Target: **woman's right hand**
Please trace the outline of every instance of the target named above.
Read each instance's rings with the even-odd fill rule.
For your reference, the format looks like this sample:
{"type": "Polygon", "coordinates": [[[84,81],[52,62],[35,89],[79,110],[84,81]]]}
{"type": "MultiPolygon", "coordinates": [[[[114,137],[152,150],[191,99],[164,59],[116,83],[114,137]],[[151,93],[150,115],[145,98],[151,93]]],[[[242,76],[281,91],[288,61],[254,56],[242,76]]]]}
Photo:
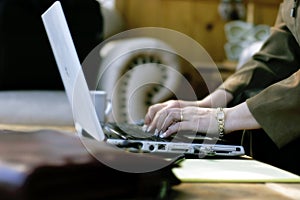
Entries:
{"type": "Polygon", "coordinates": [[[233,97],[231,94],[226,91],[222,89],[218,89],[203,99],[199,101],[193,101],[175,100],[171,100],[161,103],[155,104],[149,107],[146,115],[144,121],[144,128],[143,126],[144,131],[148,132],[153,131],[154,127],[150,127],[156,115],[159,111],[161,111],[172,108],[198,107],[208,108],[215,107],[225,107],[227,104],[233,97]]]}
{"type": "Polygon", "coordinates": [[[159,111],[172,108],[183,108],[189,106],[198,106],[198,101],[192,101],[174,100],[170,100],[165,102],[156,104],[153,105],[148,108],[148,111],[145,117],[144,122],[144,127],[145,131],[149,132],[152,130],[151,126],[150,126],[154,118],[159,111]]]}

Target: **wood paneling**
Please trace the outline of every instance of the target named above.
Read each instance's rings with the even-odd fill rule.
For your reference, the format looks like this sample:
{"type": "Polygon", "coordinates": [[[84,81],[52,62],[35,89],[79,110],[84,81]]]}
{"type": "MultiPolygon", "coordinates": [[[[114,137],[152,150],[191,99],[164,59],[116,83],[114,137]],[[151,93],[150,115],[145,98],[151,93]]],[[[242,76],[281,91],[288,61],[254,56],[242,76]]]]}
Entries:
{"type": "Polygon", "coordinates": [[[250,0],[247,6],[248,13],[247,11],[247,21],[256,24],[262,24],[273,25],[275,22],[278,11],[279,6],[282,1],[283,0],[267,0],[263,1],[259,0],[250,0]]]}
{"type": "MultiPolygon", "coordinates": [[[[219,62],[225,60],[224,44],[226,43],[226,40],[224,32],[224,22],[219,15],[218,10],[219,0],[116,0],[116,6],[123,16],[128,29],[143,27],[162,27],[171,29],[185,34],[197,41],[201,45],[203,46],[215,61],[219,62]]],[[[278,4],[282,1],[278,0],[257,1],[259,0],[248,0],[248,5],[250,5],[247,10],[249,11],[247,20],[259,24],[264,24],[273,25],[277,14],[278,4]]],[[[180,46],[180,41],[178,41],[178,45],[180,46]]]]}

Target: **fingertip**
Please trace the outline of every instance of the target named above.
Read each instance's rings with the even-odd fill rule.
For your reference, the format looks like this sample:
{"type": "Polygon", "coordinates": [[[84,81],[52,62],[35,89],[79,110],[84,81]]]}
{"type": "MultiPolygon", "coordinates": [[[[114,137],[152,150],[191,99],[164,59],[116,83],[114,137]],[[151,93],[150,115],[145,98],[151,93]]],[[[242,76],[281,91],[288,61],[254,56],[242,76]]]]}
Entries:
{"type": "Polygon", "coordinates": [[[158,136],[161,138],[166,138],[167,137],[167,133],[165,132],[161,134],[158,136]]]}
{"type": "Polygon", "coordinates": [[[148,127],[145,123],[142,128],[143,131],[146,132],[148,128],[148,127]]]}
{"type": "Polygon", "coordinates": [[[166,132],[161,132],[159,136],[161,138],[166,138],[172,135],[173,132],[168,129],[169,130],[164,131],[166,132]]]}
{"type": "Polygon", "coordinates": [[[147,132],[151,132],[152,131],[152,127],[153,126],[149,125],[146,131],[147,132]]]}
{"type": "Polygon", "coordinates": [[[159,136],[159,132],[158,129],[155,129],[154,136],[157,136],[155,137],[159,136]]]}

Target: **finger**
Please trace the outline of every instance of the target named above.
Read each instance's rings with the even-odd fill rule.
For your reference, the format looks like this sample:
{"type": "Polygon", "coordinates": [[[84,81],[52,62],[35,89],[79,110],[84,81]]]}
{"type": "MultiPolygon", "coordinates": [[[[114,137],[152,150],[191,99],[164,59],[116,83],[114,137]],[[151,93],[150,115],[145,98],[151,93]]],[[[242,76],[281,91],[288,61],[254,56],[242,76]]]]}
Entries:
{"type": "Polygon", "coordinates": [[[144,123],[148,125],[149,124],[152,122],[155,116],[158,111],[164,108],[176,108],[181,107],[180,104],[181,103],[177,100],[170,100],[163,103],[160,103],[153,105],[148,108],[148,111],[145,117],[144,122],[144,123]]]}
{"type": "Polygon", "coordinates": [[[162,138],[166,138],[178,132],[186,129],[187,131],[188,123],[189,122],[176,122],[178,123],[174,123],[170,126],[168,128],[162,135],[159,136],[162,138]]]}
{"type": "Polygon", "coordinates": [[[163,108],[157,112],[154,117],[148,128],[148,132],[156,130],[154,131],[159,132],[161,131],[161,123],[166,117],[168,113],[168,110],[165,108],[163,108]]]}
{"type": "Polygon", "coordinates": [[[179,108],[175,109],[169,109],[167,114],[165,118],[164,119],[160,119],[160,124],[159,122],[157,127],[158,128],[163,132],[165,132],[168,128],[169,127],[176,122],[179,122],[181,118],[181,109],[177,109],[179,108]]]}
{"type": "Polygon", "coordinates": [[[163,105],[161,104],[157,104],[153,105],[148,108],[148,112],[146,113],[144,123],[147,125],[151,124],[151,123],[153,120],[157,112],[163,108],[163,105]]]}
{"type": "Polygon", "coordinates": [[[172,135],[173,134],[177,133],[179,129],[180,125],[181,122],[176,122],[178,123],[175,123],[168,127],[168,129],[159,136],[162,138],[166,138],[172,135]]]}
{"type": "Polygon", "coordinates": [[[192,123],[194,122],[186,121],[181,121],[183,122],[179,122],[175,123],[168,127],[168,128],[164,133],[160,135],[161,138],[165,138],[171,136],[173,134],[177,133],[181,131],[197,131],[194,129],[197,129],[197,124],[192,123]]]}
{"type": "Polygon", "coordinates": [[[165,109],[161,110],[161,111],[157,113],[156,125],[156,129],[159,131],[162,131],[162,127],[169,114],[170,110],[171,109],[165,109]]]}

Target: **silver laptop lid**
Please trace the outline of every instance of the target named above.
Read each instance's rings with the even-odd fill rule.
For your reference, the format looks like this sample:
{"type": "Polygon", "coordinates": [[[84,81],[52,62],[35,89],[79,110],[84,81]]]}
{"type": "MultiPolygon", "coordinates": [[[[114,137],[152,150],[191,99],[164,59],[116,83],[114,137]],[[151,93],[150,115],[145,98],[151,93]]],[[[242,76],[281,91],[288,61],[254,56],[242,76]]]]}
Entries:
{"type": "Polygon", "coordinates": [[[87,83],[85,79],[79,59],[76,51],[64,13],[60,2],[56,1],[47,11],[42,14],[42,18],[51,46],[65,89],[67,96],[72,108],[74,122],[76,128],[79,133],[84,130],[94,138],[98,140],[104,140],[105,136],[98,120],[94,105],[93,105],[87,83]]]}

